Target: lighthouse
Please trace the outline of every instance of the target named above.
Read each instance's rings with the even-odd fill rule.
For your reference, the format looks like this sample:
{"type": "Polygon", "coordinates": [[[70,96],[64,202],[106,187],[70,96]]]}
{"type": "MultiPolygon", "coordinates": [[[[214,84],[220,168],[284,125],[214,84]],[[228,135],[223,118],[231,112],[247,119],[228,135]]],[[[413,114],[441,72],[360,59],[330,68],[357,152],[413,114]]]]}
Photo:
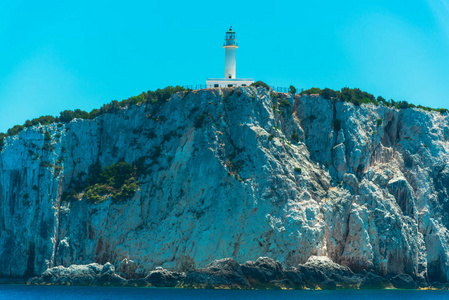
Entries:
{"type": "Polygon", "coordinates": [[[225,78],[229,79],[233,79],[236,78],[236,50],[238,47],[235,37],[235,32],[232,31],[232,26],[227,33],[226,31],[225,41],[223,47],[224,49],[225,47],[225,78]]]}
{"type": "Polygon", "coordinates": [[[209,78],[205,81],[208,88],[229,87],[247,86],[254,82],[254,80],[250,78],[236,78],[236,50],[238,47],[236,40],[236,33],[232,30],[232,26],[225,34],[225,40],[223,46],[225,50],[225,74],[224,78],[209,78]]]}

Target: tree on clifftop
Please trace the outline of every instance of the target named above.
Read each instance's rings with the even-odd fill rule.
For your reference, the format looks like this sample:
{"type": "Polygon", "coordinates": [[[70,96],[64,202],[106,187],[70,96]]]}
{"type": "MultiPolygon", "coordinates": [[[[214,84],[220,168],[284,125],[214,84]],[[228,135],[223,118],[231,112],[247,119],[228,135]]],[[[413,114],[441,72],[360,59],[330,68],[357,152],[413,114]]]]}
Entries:
{"type": "Polygon", "coordinates": [[[269,89],[270,88],[268,84],[267,84],[262,81],[258,81],[253,83],[249,86],[259,87],[260,86],[266,89],[269,89]]]}
{"type": "Polygon", "coordinates": [[[295,95],[297,90],[296,89],[293,85],[290,85],[289,89],[291,94],[295,95]]]}

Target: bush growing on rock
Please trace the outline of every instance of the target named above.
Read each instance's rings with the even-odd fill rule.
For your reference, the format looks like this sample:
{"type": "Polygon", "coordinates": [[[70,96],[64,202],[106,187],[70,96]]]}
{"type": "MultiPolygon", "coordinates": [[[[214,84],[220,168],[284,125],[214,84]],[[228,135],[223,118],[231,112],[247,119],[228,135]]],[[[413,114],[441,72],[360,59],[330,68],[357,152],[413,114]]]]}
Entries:
{"type": "Polygon", "coordinates": [[[398,105],[398,108],[403,109],[409,108],[410,106],[407,101],[400,101],[398,105]]]}
{"type": "Polygon", "coordinates": [[[325,99],[331,100],[333,98],[339,98],[340,94],[338,91],[335,91],[331,89],[327,88],[326,88],[321,91],[321,96],[325,99]]]}
{"type": "Polygon", "coordinates": [[[23,126],[27,128],[32,126],[40,124],[43,125],[47,125],[52,123],[57,122],[57,118],[54,117],[49,115],[45,115],[47,116],[42,116],[38,118],[36,118],[30,121],[31,120],[27,120],[23,126]]]}
{"type": "Polygon", "coordinates": [[[296,94],[297,90],[296,89],[293,85],[290,85],[289,89],[291,94],[294,94],[292,95],[296,94]]]}
{"type": "Polygon", "coordinates": [[[321,95],[322,92],[320,88],[312,87],[312,88],[305,90],[300,93],[300,95],[315,94],[317,94],[321,95]]]}
{"type": "Polygon", "coordinates": [[[351,89],[347,87],[341,89],[340,95],[340,99],[343,101],[350,102],[356,105],[360,105],[362,103],[373,103],[377,106],[377,102],[375,99],[373,95],[363,91],[357,88],[351,89]]]}
{"type": "Polygon", "coordinates": [[[133,195],[138,187],[137,182],[135,178],[138,176],[137,169],[130,164],[125,162],[119,162],[117,163],[106,167],[97,175],[99,176],[93,175],[89,178],[90,185],[86,187],[86,197],[89,202],[100,202],[110,196],[115,201],[122,201],[127,199],[133,195]]]}
{"type": "Polygon", "coordinates": [[[279,106],[284,107],[289,107],[291,106],[290,102],[286,99],[282,99],[279,103],[279,106]]]}
{"type": "MultiPolygon", "coordinates": [[[[59,117],[59,121],[63,123],[68,123],[74,119],[76,118],[85,119],[90,119],[92,118],[90,114],[85,111],[78,109],[77,109],[73,111],[71,110],[65,110],[61,112],[59,117]]],[[[92,117],[94,115],[93,113],[92,117]]]]}
{"type": "Polygon", "coordinates": [[[78,199],[80,193],[83,192],[86,199],[91,203],[98,203],[104,201],[110,196],[112,200],[118,202],[126,200],[133,196],[139,187],[139,183],[137,180],[147,168],[144,165],[144,159],[139,159],[138,163],[132,165],[125,162],[119,162],[102,169],[99,163],[94,164],[89,167],[89,175],[81,173],[71,182],[67,190],[63,193],[62,198],[63,201],[69,201],[78,199]]]}
{"type": "Polygon", "coordinates": [[[253,83],[249,86],[259,87],[260,86],[266,89],[269,89],[270,88],[268,84],[267,84],[262,81],[258,81],[253,83]]]}
{"type": "Polygon", "coordinates": [[[12,127],[13,128],[8,129],[7,134],[9,136],[15,135],[21,132],[25,127],[20,125],[16,125],[12,127]]]}

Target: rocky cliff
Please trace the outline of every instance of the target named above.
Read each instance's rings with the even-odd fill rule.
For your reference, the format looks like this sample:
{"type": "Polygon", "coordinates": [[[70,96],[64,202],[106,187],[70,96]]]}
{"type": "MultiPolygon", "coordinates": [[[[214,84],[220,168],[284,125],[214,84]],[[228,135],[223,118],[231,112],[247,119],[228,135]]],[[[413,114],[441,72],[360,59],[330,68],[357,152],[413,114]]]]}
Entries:
{"type": "Polygon", "coordinates": [[[449,278],[449,165],[449,115],[409,108],[401,110],[370,104],[358,106],[345,102],[327,100],[317,96],[280,94],[261,88],[247,87],[236,89],[210,89],[175,94],[167,102],[132,106],[89,120],[75,119],[69,123],[30,127],[15,136],[6,138],[0,158],[0,277],[19,277],[40,274],[49,267],[111,262],[117,269],[142,276],[159,266],[172,271],[184,271],[203,267],[215,259],[230,257],[241,263],[265,256],[278,260],[285,267],[306,263],[310,256],[323,256],[356,272],[369,271],[386,277],[404,273],[418,280],[447,282],[449,278]],[[86,188],[95,166],[104,169],[122,161],[140,170],[133,180],[137,187],[126,194],[129,198],[118,200],[109,196],[106,186],[97,198],[87,198],[86,188]]]}

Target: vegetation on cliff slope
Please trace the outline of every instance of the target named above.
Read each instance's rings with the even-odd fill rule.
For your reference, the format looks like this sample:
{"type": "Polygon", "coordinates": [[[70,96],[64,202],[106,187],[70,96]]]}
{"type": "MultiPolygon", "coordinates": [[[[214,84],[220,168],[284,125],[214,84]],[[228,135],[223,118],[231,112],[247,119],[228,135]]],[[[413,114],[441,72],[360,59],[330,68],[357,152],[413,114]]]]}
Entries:
{"type": "MultiPolygon", "coordinates": [[[[357,106],[372,103],[377,106],[381,104],[385,106],[398,109],[417,108],[427,111],[436,111],[443,114],[448,112],[448,109],[444,108],[434,108],[418,105],[417,106],[406,101],[397,101],[390,99],[389,101],[380,96],[376,98],[370,93],[363,91],[358,88],[351,88],[345,87],[338,91],[327,88],[322,89],[314,87],[301,91],[299,95],[306,95],[317,94],[328,100],[333,100],[350,102],[357,106]]],[[[258,81],[250,85],[257,87],[262,87],[269,89],[269,85],[261,81],[258,81]]],[[[293,85],[289,87],[290,93],[296,94],[296,89],[293,85]]]]}
{"type": "Polygon", "coordinates": [[[372,103],[377,106],[381,104],[384,106],[390,107],[398,109],[414,108],[418,108],[427,111],[436,111],[442,113],[447,113],[449,109],[441,108],[436,109],[419,105],[417,106],[406,101],[399,101],[397,102],[392,99],[388,101],[381,96],[379,96],[376,98],[371,94],[361,90],[357,88],[352,89],[347,87],[343,88],[339,91],[336,91],[328,88],[322,89],[316,87],[305,90],[300,93],[301,95],[308,94],[317,94],[328,100],[338,100],[352,103],[357,106],[364,104],[372,103]]]}
{"type": "Polygon", "coordinates": [[[139,187],[139,182],[136,180],[145,173],[144,160],[140,159],[131,165],[125,162],[118,162],[102,169],[100,163],[93,164],[89,169],[89,174],[81,173],[70,183],[68,189],[62,194],[62,200],[67,201],[76,200],[85,197],[90,203],[98,203],[103,201],[110,197],[113,201],[118,202],[123,201],[132,197],[139,187]]]}
{"type": "MultiPolygon", "coordinates": [[[[40,124],[47,125],[55,122],[68,123],[75,118],[86,119],[93,119],[101,115],[118,112],[121,108],[134,105],[151,104],[162,103],[167,101],[175,92],[188,91],[180,86],[169,86],[155,91],[143,92],[139,95],[120,101],[115,100],[109,103],[104,105],[99,109],[93,109],[90,113],[79,109],[62,111],[58,117],[54,117],[49,115],[39,117],[32,120],[28,120],[22,125],[16,125],[8,130],[7,133],[0,133],[0,150],[1,152],[6,137],[15,135],[19,133],[25,128],[40,124]]],[[[405,101],[399,101],[397,102],[392,99],[388,101],[379,95],[376,99],[372,94],[356,88],[350,88],[346,87],[338,91],[327,88],[322,89],[314,87],[303,91],[299,95],[304,95],[317,94],[328,100],[344,101],[352,103],[357,106],[364,104],[372,103],[377,106],[381,104],[385,106],[398,109],[413,108],[418,108],[427,111],[436,111],[445,114],[449,109],[441,108],[436,109],[419,105],[416,106],[405,101]]],[[[261,81],[258,81],[250,85],[256,87],[261,87],[269,89],[269,85],[261,81]]],[[[290,85],[290,92],[296,94],[296,88],[290,85]]]]}
{"type": "Polygon", "coordinates": [[[65,110],[60,113],[59,117],[55,117],[48,115],[26,121],[23,125],[16,125],[11,128],[6,133],[0,133],[0,152],[3,146],[5,137],[15,135],[21,132],[24,128],[28,128],[38,124],[45,125],[53,123],[68,123],[76,118],[85,119],[93,119],[98,116],[110,113],[116,113],[122,108],[127,106],[144,104],[149,103],[153,104],[158,103],[162,103],[170,98],[176,92],[186,91],[187,90],[180,86],[168,86],[163,89],[158,89],[155,91],[151,91],[143,92],[139,95],[120,101],[113,100],[112,102],[104,105],[99,109],[93,109],[90,113],[79,109],[73,110],[65,110]]]}

